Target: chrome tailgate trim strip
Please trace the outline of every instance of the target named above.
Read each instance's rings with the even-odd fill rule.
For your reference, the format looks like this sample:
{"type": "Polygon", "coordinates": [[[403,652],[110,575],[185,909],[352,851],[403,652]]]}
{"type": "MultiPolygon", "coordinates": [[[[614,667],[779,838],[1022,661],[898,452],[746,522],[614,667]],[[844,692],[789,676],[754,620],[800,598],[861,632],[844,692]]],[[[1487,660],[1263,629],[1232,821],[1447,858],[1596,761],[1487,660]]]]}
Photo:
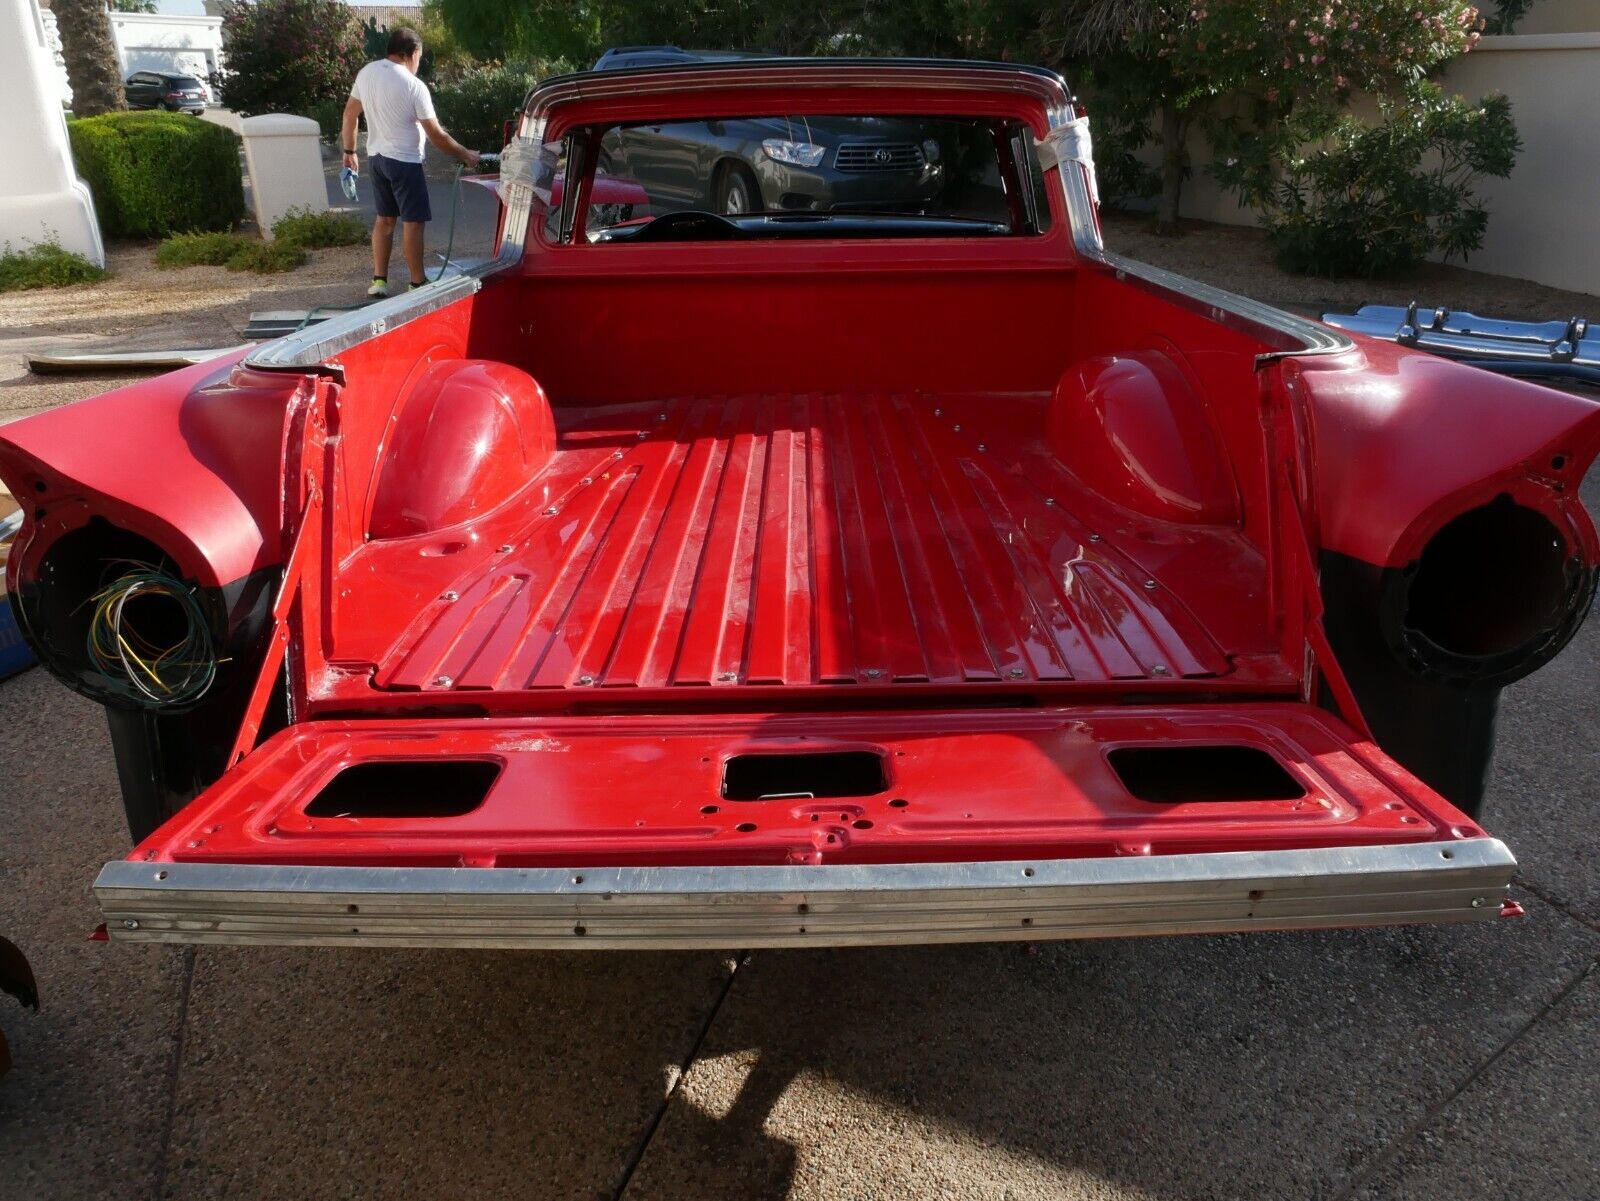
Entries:
{"type": "Polygon", "coordinates": [[[313,867],[115,861],[106,865],[94,887],[112,940],[128,942],[608,949],[676,949],[862,945],[1091,937],[1485,920],[1497,917],[1517,864],[1499,840],[1478,838],[1445,843],[1022,862],[751,867],[501,868],[313,867]]]}

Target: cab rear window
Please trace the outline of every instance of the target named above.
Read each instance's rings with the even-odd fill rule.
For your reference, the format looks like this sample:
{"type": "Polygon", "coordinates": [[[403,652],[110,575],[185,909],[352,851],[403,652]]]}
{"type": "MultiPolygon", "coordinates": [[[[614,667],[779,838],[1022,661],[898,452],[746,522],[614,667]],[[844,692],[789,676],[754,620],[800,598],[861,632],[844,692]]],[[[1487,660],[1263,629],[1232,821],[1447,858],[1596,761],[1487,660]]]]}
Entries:
{"type": "Polygon", "coordinates": [[[591,242],[711,240],[752,237],[978,237],[1037,234],[1049,230],[1050,211],[1030,131],[1019,122],[983,118],[794,114],[777,116],[633,123],[576,131],[568,140],[560,170],[593,156],[594,170],[583,196],[553,210],[545,234],[556,242],[581,237],[591,242]]]}

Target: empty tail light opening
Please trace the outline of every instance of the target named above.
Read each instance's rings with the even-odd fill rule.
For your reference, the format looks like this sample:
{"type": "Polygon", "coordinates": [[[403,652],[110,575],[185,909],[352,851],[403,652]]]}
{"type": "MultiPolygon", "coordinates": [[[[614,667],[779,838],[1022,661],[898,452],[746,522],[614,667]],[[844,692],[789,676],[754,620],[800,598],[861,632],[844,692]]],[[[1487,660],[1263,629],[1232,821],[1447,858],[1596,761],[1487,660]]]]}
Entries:
{"type": "Polygon", "coordinates": [[[1255,746],[1225,745],[1122,746],[1107,753],[1110,766],[1128,792],[1138,800],[1163,804],[1205,802],[1292,800],[1306,797],[1306,788],[1271,754],[1255,746]]]}
{"type": "Polygon", "coordinates": [[[373,818],[416,819],[461,817],[477,809],[484,801],[501,770],[501,763],[485,760],[398,760],[356,763],[340,769],[302,810],[306,816],[317,818],[373,818]]]}
{"type": "Polygon", "coordinates": [[[721,797],[731,801],[748,801],[873,796],[889,789],[883,757],[872,750],[791,754],[754,753],[733,756],[724,763],[721,797]]]}

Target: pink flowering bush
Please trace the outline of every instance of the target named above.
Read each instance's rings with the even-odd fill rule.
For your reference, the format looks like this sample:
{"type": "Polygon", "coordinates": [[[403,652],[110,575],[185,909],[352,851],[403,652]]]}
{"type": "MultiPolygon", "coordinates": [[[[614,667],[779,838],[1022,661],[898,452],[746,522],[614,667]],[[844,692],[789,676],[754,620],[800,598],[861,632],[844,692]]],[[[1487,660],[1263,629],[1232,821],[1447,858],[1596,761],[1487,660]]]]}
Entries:
{"type": "Polygon", "coordinates": [[[1147,50],[1169,61],[1175,74],[1201,81],[1207,94],[1262,98],[1289,108],[1298,100],[1319,103],[1326,97],[1344,98],[1354,89],[1394,95],[1423,80],[1435,68],[1473,47],[1483,23],[1476,8],[1462,0],[1204,0],[1192,4],[1164,0],[1145,37],[1147,50]]]}
{"type": "Polygon", "coordinates": [[[351,8],[337,0],[230,0],[223,9],[225,67],[222,73],[223,102],[242,115],[276,112],[308,114],[335,101],[342,104],[357,71],[365,62],[362,25],[351,8]]]}

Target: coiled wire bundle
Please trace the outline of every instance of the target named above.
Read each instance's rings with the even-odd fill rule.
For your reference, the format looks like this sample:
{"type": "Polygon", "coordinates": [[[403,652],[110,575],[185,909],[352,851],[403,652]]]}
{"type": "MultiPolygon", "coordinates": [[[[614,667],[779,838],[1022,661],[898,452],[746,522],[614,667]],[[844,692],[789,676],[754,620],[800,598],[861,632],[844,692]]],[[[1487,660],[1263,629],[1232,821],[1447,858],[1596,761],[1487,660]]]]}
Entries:
{"type": "Polygon", "coordinates": [[[129,563],[132,569],[97,591],[87,603],[93,606],[88,626],[86,651],[89,663],[109,691],[142,707],[161,708],[185,704],[202,696],[214,680],[218,663],[208,619],[193,591],[178,580],[144,563],[129,563]]]}

